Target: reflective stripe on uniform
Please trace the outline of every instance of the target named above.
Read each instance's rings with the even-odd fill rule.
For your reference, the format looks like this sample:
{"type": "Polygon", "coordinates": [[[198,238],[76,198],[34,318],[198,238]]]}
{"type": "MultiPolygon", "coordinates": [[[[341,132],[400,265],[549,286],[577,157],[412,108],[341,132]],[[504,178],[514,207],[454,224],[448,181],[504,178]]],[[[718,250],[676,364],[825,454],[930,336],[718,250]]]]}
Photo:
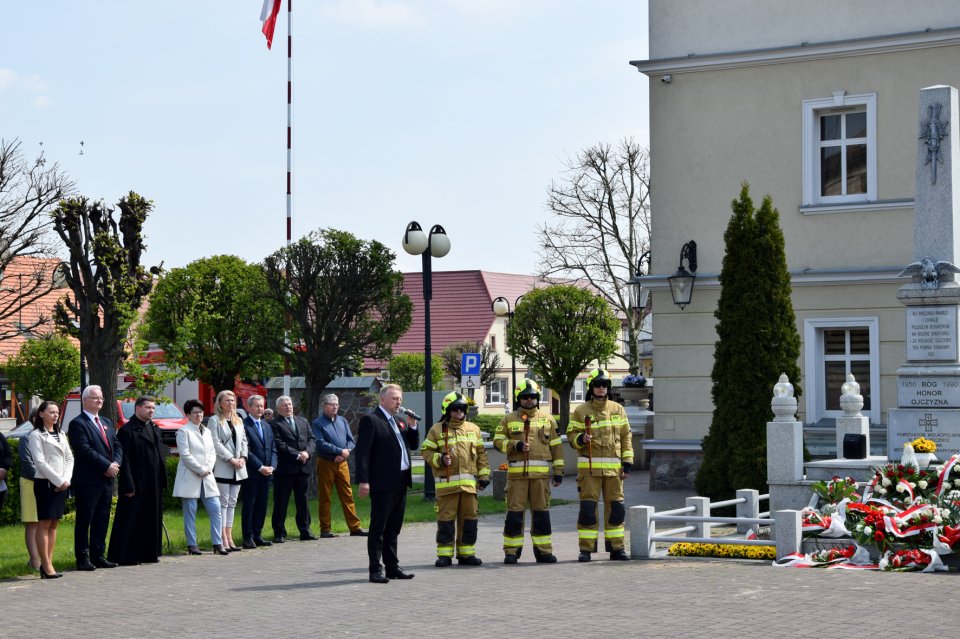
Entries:
{"type": "Polygon", "coordinates": [[[549,444],[551,446],[560,445],[562,442],[562,440],[559,436],[558,438],[551,440],[549,444]]]}
{"type": "Polygon", "coordinates": [[[488,477],[490,474],[490,469],[488,468],[484,468],[479,471],[478,476],[482,478],[488,477]]]}
{"type": "Polygon", "coordinates": [[[561,459],[553,460],[552,464],[553,464],[554,468],[561,468],[561,470],[564,466],[564,461],[561,457],[561,459]]]}
{"type": "Polygon", "coordinates": [[[435,488],[440,489],[449,487],[464,486],[476,486],[476,479],[474,475],[468,474],[460,474],[456,475],[452,475],[448,480],[445,476],[442,476],[436,481],[435,488]],[[439,481],[440,478],[444,481],[439,481]]]}
{"type": "Polygon", "coordinates": [[[509,467],[520,467],[522,468],[525,464],[529,467],[534,467],[541,466],[546,467],[550,465],[550,462],[543,460],[530,460],[526,462],[518,461],[509,463],[509,467]]]}
{"type": "Polygon", "coordinates": [[[468,556],[475,555],[475,545],[459,545],[458,548],[458,554],[461,556],[468,556]]]}
{"type": "Polygon", "coordinates": [[[508,470],[508,476],[513,475],[523,475],[525,471],[528,474],[541,474],[545,475],[550,473],[550,468],[547,466],[534,466],[532,461],[530,467],[525,470],[521,462],[519,466],[515,467],[511,466],[508,470]]]}
{"type": "Polygon", "coordinates": [[[578,539],[591,539],[596,540],[599,535],[599,530],[583,529],[578,529],[578,539]]]}
{"type": "Polygon", "coordinates": [[[432,448],[436,449],[439,445],[437,443],[432,441],[433,440],[425,439],[422,445],[432,448]]]}
{"type": "Polygon", "coordinates": [[[454,553],[454,549],[453,546],[437,546],[437,555],[440,557],[453,557],[454,553]]]}
{"type": "Polygon", "coordinates": [[[533,544],[538,545],[546,545],[551,544],[551,535],[544,535],[540,536],[532,536],[532,540],[533,544]]]}
{"type": "Polygon", "coordinates": [[[623,525],[618,527],[608,528],[604,529],[604,537],[608,539],[619,538],[624,538],[624,529],[623,525]]]}
{"type": "Polygon", "coordinates": [[[621,466],[621,461],[619,458],[603,457],[596,457],[592,458],[584,457],[578,457],[577,459],[578,469],[588,468],[601,469],[619,469],[621,466]]]}
{"type": "Polygon", "coordinates": [[[503,545],[506,547],[522,547],[524,544],[524,537],[513,537],[503,536],[503,545]]]}

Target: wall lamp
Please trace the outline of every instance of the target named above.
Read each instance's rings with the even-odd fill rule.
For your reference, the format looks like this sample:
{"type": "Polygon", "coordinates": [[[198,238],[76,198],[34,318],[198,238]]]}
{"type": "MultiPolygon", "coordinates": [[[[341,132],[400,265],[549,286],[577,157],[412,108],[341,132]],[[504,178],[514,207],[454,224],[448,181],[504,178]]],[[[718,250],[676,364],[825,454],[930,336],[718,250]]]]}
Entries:
{"type": "Polygon", "coordinates": [[[697,246],[695,241],[691,240],[682,246],[680,254],[680,264],[676,273],[667,278],[674,303],[682,309],[691,302],[697,267],[697,246]],[[685,258],[689,269],[684,268],[685,258]]]}

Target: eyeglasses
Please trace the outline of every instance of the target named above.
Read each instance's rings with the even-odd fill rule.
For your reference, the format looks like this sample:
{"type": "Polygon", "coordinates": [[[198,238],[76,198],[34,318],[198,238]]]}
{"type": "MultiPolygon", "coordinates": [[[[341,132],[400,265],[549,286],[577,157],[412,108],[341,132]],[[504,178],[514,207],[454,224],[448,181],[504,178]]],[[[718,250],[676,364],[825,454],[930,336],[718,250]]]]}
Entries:
{"type": "Polygon", "coordinates": [[[203,415],[204,413],[204,411],[199,409],[195,409],[190,411],[190,415],[203,415]]]}

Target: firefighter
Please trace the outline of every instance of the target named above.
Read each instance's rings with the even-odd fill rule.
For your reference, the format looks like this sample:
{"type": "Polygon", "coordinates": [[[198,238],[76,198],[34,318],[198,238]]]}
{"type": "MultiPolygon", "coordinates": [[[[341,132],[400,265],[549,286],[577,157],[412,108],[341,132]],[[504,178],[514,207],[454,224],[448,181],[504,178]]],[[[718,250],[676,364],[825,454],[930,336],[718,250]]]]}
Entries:
{"type": "Polygon", "coordinates": [[[489,483],[490,470],[479,426],[465,420],[468,404],[462,393],[452,392],[444,397],[441,404],[442,420],[431,427],[423,443],[421,451],[423,458],[432,468],[435,476],[437,524],[437,554],[436,567],[450,566],[456,550],[458,565],[479,566],[483,562],[475,554],[478,524],[478,490],[484,490],[489,483]]]}
{"type": "Polygon", "coordinates": [[[606,372],[599,368],[591,371],[586,380],[588,390],[586,402],[578,406],[571,418],[567,433],[569,443],[578,453],[578,486],[580,507],[577,524],[580,554],[579,562],[591,561],[591,553],[596,552],[599,529],[597,515],[599,498],[602,492],[604,503],[604,534],[605,550],[610,553],[610,560],[629,560],[624,548],[624,524],[626,512],[624,504],[623,479],[632,471],[633,455],[630,427],[626,413],[621,405],[607,398],[612,383],[606,372]]]}
{"type": "Polygon", "coordinates": [[[516,387],[515,400],[519,408],[505,416],[496,429],[492,445],[508,457],[507,487],[506,491],[507,509],[503,535],[504,564],[516,564],[522,552],[524,541],[525,510],[529,506],[531,513],[531,534],[534,556],[538,563],[556,563],[557,559],[552,551],[551,524],[549,510],[551,491],[550,487],[551,475],[553,486],[559,486],[563,479],[564,463],[560,436],[557,424],[550,414],[539,410],[540,390],[535,380],[525,379],[516,387]]]}

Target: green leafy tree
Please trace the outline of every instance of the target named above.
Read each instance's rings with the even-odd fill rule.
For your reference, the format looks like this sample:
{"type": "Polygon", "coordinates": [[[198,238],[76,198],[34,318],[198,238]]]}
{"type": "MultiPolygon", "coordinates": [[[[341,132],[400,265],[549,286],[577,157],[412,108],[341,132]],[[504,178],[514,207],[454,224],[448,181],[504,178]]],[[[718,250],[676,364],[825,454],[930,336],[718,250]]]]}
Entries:
{"type": "Polygon", "coordinates": [[[355,369],[358,361],[365,357],[381,360],[389,359],[392,346],[411,325],[412,303],[402,290],[402,274],[394,270],[395,254],[380,242],[361,240],[347,232],[327,228],[311,234],[267,257],[263,265],[269,287],[267,295],[291,321],[290,344],[281,344],[293,366],[305,377],[304,414],[312,417],[319,411],[322,391],[331,380],[344,369],[355,369]]]}
{"type": "Polygon", "coordinates": [[[129,331],[138,314],[141,304],[153,287],[153,276],[160,272],[161,266],[146,268],[140,263],[145,249],[143,226],[147,216],[154,207],[152,202],[132,191],[118,202],[119,220],[114,218],[115,209],[107,207],[102,201],[90,202],[85,196],[63,199],[53,214],[54,228],[68,250],[69,258],[62,266],[61,272],[73,295],[62,300],[56,307],[55,320],[63,331],[80,340],[88,366],[90,383],[102,387],[105,401],[103,411],[112,420],[116,420],[117,376],[126,357],[125,346],[129,331]],[[74,319],[79,319],[79,328],[74,325],[74,319]]]}
{"type": "Polygon", "coordinates": [[[772,388],[782,373],[786,373],[800,395],[799,372],[800,341],[791,300],[791,284],[784,251],[784,237],[779,225],[779,215],[769,196],[765,197],[759,210],[755,210],[748,184],[743,183],[739,199],[732,202],[733,214],[724,235],[726,250],[720,275],[721,293],[716,312],[718,338],[712,375],[714,412],[709,433],[703,442],[704,459],[696,479],[696,488],[701,495],[722,499],[743,488],[766,489],[766,424],[773,416],[770,407],[772,388]]]}
{"type": "MultiPolygon", "coordinates": [[[[420,391],[424,389],[425,383],[425,355],[421,353],[403,353],[392,356],[389,363],[390,379],[391,383],[399,384],[402,388],[408,391],[420,391]]],[[[439,355],[431,355],[432,390],[441,390],[444,372],[443,361],[439,355]]]]}
{"type": "Polygon", "coordinates": [[[443,371],[454,379],[455,387],[461,387],[461,366],[463,353],[478,353],[480,357],[480,387],[484,386],[493,381],[502,365],[499,354],[495,351],[486,342],[476,342],[466,341],[452,344],[443,350],[440,356],[443,364],[443,371]]]}
{"type": "Polygon", "coordinates": [[[184,267],[170,270],[156,284],[145,319],[144,336],[164,349],[167,363],[182,370],[188,377],[210,384],[215,390],[232,389],[236,378],[254,379],[267,376],[281,370],[282,363],[277,344],[282,341],[284,328],[282,310],[268,297],[267,280],[261,267],[229,254],[198,259],[184,267]]]}
{"type": "Polygon", "coordinates": [[[36,396],[46,400],[61,402],[70,390],[80,383],[80,352],[67,338],[60,335],[52,334],[25,341],[16,355],[7,361],[5,368],[8,377],[18,390],[23,392],[25,397],[36,396]]]}
{"type": "Polygon", "coordinates": [[[514,316],[507,329],[507,349],[513,356],[523,360],[545,385],[559,394],[561,427],[565,429],[569,418],[569,394],[579,374],[593,361],[605,361],[616,351],[620,323],[612,309],[604,299],[582,288],[570,285],[555,285],[527,292],[515,309],[514,316]]]}

